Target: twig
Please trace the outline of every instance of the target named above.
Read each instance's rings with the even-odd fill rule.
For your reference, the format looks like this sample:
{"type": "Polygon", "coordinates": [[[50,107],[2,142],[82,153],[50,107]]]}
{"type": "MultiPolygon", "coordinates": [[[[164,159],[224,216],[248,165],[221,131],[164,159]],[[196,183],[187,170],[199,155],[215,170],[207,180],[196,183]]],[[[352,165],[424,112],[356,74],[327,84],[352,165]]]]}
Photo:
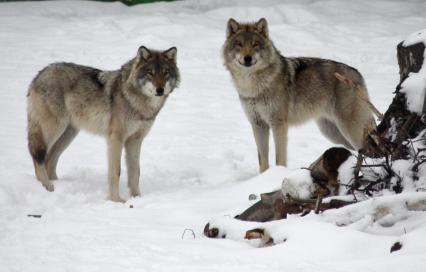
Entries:
{"type": "Polygon", "coordinates": [[[423,160],[418,161],[412,168],[413,171],[418,172],[418,167],[425,162],[426,162],[426,159],[421,159],[423,160]]]}
{"type": "Polygon", "coordinates": [[[348,193],[358,189],[360,187],[360,183],[359,182],[360,177],[359,175],[362,164],[363,158],[363,154],[359,152],[357,157],[357,161],[355,166],[354,169],[354,179],[353,184],[349,190],[348,189],[348,193]]]}
{"type": "Polygon", "coordinates": [[[191,229],[184,229],[184,231],[183,231],[181,239],[185,239],[184,238],[186,231],[190,231],[192,233],[193,237],[194,240],[195,238],[195,232],[191,229]]]}
{"type": "Polygon", "coordinates": [[[319,192],[318,195],[316,202],[315,209],[315,214],[319,214],[320,204],[321,206],[322,201],[322,197],[323,197],[321,192],[319,192]]]}
{"type": "Polygon", "coordinates": [[[42,215],[36,214],[28,214],[27,217],[40,218],[42,217],[42,215]]]}
{"type": "Polygon", "coordinates": [[[359,166],[362,168],[370,167],[368,168],[381,167],[386,167],[386,165],[382,164],[374,164],[368,165],[370,164],[366,164],[359,166]]]}

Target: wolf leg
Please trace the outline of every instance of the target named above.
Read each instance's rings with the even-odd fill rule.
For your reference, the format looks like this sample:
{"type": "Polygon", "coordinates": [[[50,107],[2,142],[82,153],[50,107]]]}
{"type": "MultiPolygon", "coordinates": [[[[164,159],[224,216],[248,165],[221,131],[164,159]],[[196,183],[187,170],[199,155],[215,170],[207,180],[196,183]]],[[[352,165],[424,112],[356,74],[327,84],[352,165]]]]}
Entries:
{"type": "Polygon", "coordinates": [[[108,176],[109,190],[110,200],[117,202],[124,202],[124,200],[120,198],[119,193],[119,184],[120,172],[121,168],[120,167],[122,147],[122,143],[120,138],[113,131],[107,139],[108,143],[108,176]]]}
{"type": "Polygon", "coordinates": [[[347,148],[353,150],[354,150],[354,148],[342,134],[339,130],[335,123],[329,120],[324,118],[321,118],[316,121],[319,128],[322,133],[332,142],[338,144],[342,144],[347,148]]]}
{"type": "Polygon", "coordinates": [[[269,160],[268,156],[269,148],[269,127],[265,124],[257,125],[259,124],[252,124],[253,132],[255,139],[256,145],[257,145],[259,164],[259,169],[260,173],[264,172],[265,171],[269,168],[269,160]]]}
{"type": "Polygon", "coordinates": [[[130,193],[132,197],[140,196],[139,182],[140,174],[140,151],[143,138],[139,133],[134,135],[127,139],[125,143],[126,161],[128,176],[128,186],[130,190],[130,193]]]}
{"type": "Polygon", "coordinates": [[[276,159],[276,165],[286,166],[287,162],[287,136],[288,128],[287,124],[280,124],[272,127],[273,136],[275,145],[276,159]]]}
{"type": "Polygon", "coordinates": [[[336,124],[338,128],[345,137],[349,143],[353,146],[355,150],[358,150],[362,148],[364,143],[364,136],[366,127],[365,127],[363,123],[357,116],[353,116],[352,119],[346,118],[338,118],[336,124]]]}
{"type": "Polygon", "coordinates": [[[62,134],[58,139],[53,145],[49,151],[47,155],[47,164],[46,162],[48,176],[50,180],[55,180],[57,179],[56,168],[58,161],[58,160],[60,156],[63,152],[69,145],[76,136],[78,133],[80,131],[71,125],[68,125],[64,132],[62,134]]]}

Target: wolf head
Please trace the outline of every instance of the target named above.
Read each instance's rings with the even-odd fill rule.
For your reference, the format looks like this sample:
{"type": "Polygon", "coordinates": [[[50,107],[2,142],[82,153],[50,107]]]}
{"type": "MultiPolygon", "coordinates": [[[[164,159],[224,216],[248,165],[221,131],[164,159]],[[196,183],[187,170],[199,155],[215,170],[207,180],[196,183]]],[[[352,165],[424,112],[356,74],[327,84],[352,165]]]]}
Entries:
{"type": "Polygon", "coordinates": [[[142,45],[138,50],[137,55],[133,61],[129,77],[127,82],[137,89],[138,89],[144,94],[150,96],[166,96],[172,92],[179,84],[179,72],[176,63],[176,59],[177,51],[176,47],[172,47],[164,51],[158,51],[149,49],[142,45]]]}
{"type": "Polygon", "coordinates": [[[223,50],[225,65],[240,69],[257,69],[268,66],[268,65],[277,53],[268,35],[268,25],[266,19],[263,18],[254,23],[239,23],[235,20],[231,18],[228,22],[227,27],[227,38],[224,45],[223,50]]]}

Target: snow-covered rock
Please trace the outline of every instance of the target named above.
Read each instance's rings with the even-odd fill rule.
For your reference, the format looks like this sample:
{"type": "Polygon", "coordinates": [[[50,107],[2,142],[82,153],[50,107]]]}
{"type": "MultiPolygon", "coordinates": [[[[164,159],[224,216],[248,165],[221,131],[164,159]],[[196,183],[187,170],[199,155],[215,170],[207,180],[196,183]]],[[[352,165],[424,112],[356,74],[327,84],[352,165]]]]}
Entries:
{"type": "Polygon", "coordinates": [[[285,199],[288,195],[292,198],[301,199],[308,199],[313,197],[315,190],[315,186],[309,170],[305,169],[300,169],[294,171],[289,175],[284,178],[282,184],[282,193],[285,199]]]}

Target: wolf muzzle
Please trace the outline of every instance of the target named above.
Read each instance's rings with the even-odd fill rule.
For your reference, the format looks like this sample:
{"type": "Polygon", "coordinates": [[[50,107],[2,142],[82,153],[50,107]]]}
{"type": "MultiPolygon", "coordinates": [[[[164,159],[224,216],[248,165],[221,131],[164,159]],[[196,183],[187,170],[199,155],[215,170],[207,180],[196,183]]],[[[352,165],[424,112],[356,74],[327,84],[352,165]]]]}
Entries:
{"type": "Polygon", "coordinates": [[[250,67],[252,64],[252,56],[248,55],[244,56],[244,64],[246,67],[250,67]]]}

